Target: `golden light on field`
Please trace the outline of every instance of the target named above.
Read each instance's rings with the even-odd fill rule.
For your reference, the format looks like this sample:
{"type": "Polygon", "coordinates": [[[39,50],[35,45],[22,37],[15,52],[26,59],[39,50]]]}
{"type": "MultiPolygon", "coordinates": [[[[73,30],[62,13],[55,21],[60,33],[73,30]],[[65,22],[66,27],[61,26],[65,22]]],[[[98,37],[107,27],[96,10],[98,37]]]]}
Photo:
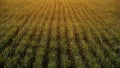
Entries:
{"type": "Polygon", "coordinates": [[[120,14],[120,1],[118,0],[0,0],[0,67],[3,68],[120,68],[120,14]]]}

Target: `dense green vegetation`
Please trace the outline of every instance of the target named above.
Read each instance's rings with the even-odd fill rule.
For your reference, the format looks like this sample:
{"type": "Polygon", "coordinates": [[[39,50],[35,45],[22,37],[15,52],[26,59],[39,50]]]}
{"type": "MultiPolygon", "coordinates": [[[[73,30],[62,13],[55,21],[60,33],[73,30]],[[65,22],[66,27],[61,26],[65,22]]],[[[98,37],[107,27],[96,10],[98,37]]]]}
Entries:
{"type": "Polygon", "coordinates": [[[0,68],[120,68],[120,1],[118,0],[0,0],[0,68]]]}

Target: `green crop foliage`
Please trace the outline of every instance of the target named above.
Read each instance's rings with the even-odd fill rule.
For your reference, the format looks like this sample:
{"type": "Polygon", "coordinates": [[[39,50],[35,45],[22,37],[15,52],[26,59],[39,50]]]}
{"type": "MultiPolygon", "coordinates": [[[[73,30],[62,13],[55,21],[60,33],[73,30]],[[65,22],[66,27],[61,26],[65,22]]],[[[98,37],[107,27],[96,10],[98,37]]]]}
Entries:
{"type": "Polygon", "coordinates": [[[118,0],[0,0],[0,68],[120,68],[120,7],[120,1],[118,0]]]}

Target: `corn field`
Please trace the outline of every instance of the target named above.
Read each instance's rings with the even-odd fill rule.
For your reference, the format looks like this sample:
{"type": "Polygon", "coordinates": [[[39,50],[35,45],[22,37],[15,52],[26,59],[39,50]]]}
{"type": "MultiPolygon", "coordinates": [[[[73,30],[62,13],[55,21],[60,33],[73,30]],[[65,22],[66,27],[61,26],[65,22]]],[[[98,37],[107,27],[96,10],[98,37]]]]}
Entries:
{"type": "Polygon", "coordinates": [[[0,0],[0,68],[120,68],[120,0],[0,0]]]}

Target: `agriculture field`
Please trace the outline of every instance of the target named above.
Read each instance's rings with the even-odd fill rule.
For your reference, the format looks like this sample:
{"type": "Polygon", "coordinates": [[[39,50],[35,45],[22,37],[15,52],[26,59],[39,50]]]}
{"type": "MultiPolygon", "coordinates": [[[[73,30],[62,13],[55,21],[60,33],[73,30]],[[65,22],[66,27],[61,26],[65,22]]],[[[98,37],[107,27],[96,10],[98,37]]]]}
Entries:
{"type": "Polygon", "coordinates": [[[0,0],[0,68],[120,68],[120,0],[0,0]]]}

